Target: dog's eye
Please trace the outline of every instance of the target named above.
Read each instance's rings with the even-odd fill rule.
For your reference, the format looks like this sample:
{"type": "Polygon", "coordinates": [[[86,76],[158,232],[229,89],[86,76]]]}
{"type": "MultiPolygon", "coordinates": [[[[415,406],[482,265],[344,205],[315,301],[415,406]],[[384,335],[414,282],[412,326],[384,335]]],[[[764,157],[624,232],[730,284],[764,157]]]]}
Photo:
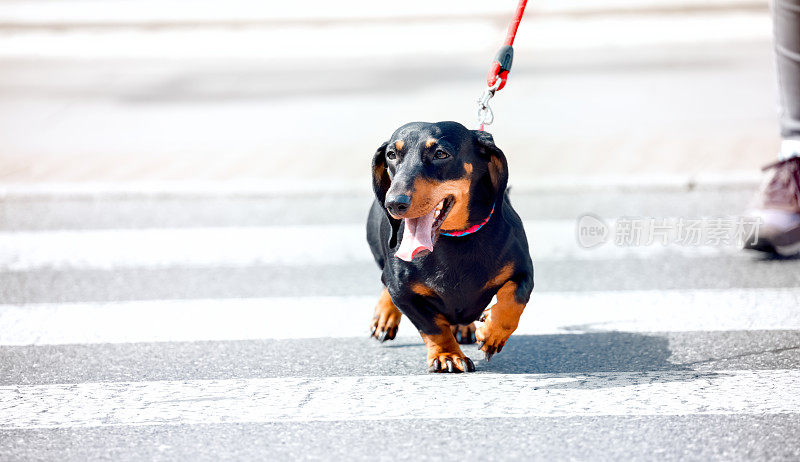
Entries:
{"type": "Polygon", "coordinates": [[[386,158],[390,160],[392,160],[396,159],[397,156],[395,152],[391,151],[390,151],[386,153],[386,158]]]}
{"type": "Polygon", "coordinates": [[[441,150],[437,150],[434,157],[437,159],[444,159],[450,156],[449,155],[449,154],[441,150]]]}

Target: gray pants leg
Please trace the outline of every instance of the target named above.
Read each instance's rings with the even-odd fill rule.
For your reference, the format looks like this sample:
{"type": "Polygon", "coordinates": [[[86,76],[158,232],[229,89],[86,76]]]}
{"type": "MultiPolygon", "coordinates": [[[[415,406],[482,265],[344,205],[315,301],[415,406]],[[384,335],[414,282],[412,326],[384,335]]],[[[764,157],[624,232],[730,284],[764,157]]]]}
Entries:
{"type": "Polygon", "coordinates": [[[775,44],[780,103],[780,114],[781,134],[784,138],[795,139],[800,139],[800,0],[774,0],[773,9],[775,44]]]}

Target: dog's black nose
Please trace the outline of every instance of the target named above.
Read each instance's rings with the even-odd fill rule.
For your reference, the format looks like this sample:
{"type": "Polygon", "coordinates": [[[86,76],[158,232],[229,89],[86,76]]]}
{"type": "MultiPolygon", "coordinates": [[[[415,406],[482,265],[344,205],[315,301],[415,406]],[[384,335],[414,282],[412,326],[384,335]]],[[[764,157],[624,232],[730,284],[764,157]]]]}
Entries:
{"type": "Polygon", "coordinates": [[[404,195],[397,195],[393,196],[386,197],[385,205],[391,214],[397,216],[401,216],[406,213],[409,207],[411,200],[410,196],[404,195]]]}

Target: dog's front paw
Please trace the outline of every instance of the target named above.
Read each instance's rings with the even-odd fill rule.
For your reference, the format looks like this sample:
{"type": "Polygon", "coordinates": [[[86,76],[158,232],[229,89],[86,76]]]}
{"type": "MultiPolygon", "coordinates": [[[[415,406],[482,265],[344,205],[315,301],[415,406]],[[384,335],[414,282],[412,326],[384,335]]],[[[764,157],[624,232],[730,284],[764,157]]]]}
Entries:
{"type": "Polygon", "coordinates": [[[474,363],[462,352],[457,341],[453,334],[453,330],[450,325],[442,315],[437,315],[434,321],[440,332],[432,333],[428,333],[420,332],[427,349],[427,363],[429,372],[473,372],[475,369],[474,363]]]}
{"type": "Polygon", "coordinates": [[[516,325],[512,326],[505,325],[501,322],[492,318],[492,314],[490,310],[486,310],[479,320],[485,323],[477,329],[476,333],[479,349],[483,351],[488,362],[495,353],[501,352],[504,346],[516,328],[516,325]]]}
{"type": "Polygon", "coordinates": [[[428,372],[447,372],[451,373],[472,372],[476,369],[471,359],[466,356],[461,352],[440,352],[431,357],[428,358],[428,372]]]}
{"type": "Polygon", "coordinates": [[[452,325],[451,329],[456,340],[460,344],[472,344],[476,342],[476,327],[474,323],[471,323],[467,325],[452,325]]]}
{"type": "Polygon", "coordinates": [[[394,339],[397,333],[399,324],[402,318],[402,313],[396,308],[392,302],[388,292],[385,288],[375,308],[374,315],[370,324],[370,336],[382,342],[394,339]]]}

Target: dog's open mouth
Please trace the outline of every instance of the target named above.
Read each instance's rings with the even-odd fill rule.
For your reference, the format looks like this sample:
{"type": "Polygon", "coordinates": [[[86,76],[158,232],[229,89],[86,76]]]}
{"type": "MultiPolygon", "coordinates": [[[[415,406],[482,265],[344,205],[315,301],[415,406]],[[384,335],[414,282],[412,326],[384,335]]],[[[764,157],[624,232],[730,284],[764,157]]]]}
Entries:
{"type": "Polygon", "coordinates": [[[399,258],[406,261],[412,261],[415,256],[423,255],[427,252],[432,252],[435,242],[438,237],[440,228],[452,208],[454,200],[452,196],[448,196],[440,202],[428,213],[422,216],[415,218],[408,218],[404,219],[404,229],[401,243],[395,255],[399,258]]]}

